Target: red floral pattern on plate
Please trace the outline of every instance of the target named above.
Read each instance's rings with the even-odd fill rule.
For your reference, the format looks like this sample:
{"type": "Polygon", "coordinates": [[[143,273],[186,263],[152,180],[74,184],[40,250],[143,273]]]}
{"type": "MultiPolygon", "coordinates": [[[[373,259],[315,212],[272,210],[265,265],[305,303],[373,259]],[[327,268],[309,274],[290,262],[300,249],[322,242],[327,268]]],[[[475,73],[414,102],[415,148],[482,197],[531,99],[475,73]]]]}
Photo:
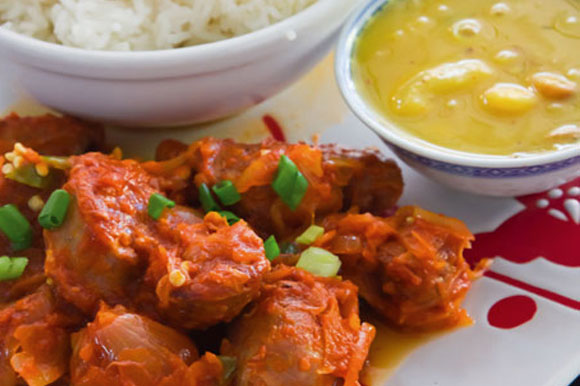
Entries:
{"type": "Polygon", "coordinates": [[[571,267],[580,267],[580,248],[577,243],[580,238],[580,226],[569,212],[570,203],[574,201],[579,202],[580,196],[572,195],[567,192],[575,193],[575,188],[580,187],[580,178],[552,191],[517,198],[526,208],[505,222],[493,232],[477,234],[472,249],[465,254],[472,264],[482,258],[498,256],[515,263],[525,263],[541,256],[555,264],[571,267]]]}
{"type": "Polygon", "coordinates": [[[505,329],[509,329],[517,327],[527,322],[532,319],[537,310],[536,302],[528,296],[522,295],[515,295],[503,299],[495,303],[490,309],[488,313],[488,320],[489,324],[495,327],[505,329]]]}
{"type": "MultiPolygon", "coordinates": [[[[551,191],[517,198],[526,208],[510,218],[492,232],[477,234],[473,248],[465,253],[471,265],[483,258],[499,256],[514,263],[527,263],[541,256],[554,264],[572,268],[580,266],[580,248],[577,243],[580,239],[580,178],[551,191]]],[[[488,323],[494,327],[506,329],[517,327],[532,320],[537,310],[536,302],[529,296],[517,295],[504,298],[496,302],[488,311],[488,323]]],[[[575,309],[580,309],[580,302],[529,284],[494,271],[492,265],[492,270],[486,276],[575,309]]]]}

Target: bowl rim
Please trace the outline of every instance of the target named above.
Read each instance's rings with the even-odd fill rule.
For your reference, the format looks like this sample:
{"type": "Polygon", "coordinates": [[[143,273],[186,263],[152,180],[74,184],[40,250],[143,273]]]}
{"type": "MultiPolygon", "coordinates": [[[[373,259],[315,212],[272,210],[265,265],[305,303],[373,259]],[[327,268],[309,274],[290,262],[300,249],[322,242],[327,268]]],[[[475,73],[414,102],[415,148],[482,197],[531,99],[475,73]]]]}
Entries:
{"type": "Polygon", "coordinates": [[[118,68],[124,74],[120,76],[107,76],[107,78],[135,79],[180,76],[186,73],[211,72],[227,68],[240,66],[255,60],[255,49],[271,45],[275,47],[280,46],[280,41],[292,42],[297,38],[291,34],[319,23],[321,18],[325,18],[343,13],[340,23],[344,21],[349,13],[358,2],[354,0],[318,0],[303,10],[283,20],[249,33],[222,40],[196,45],[171,49],[131,51],[94,50],[67,46],[34,38],[0,26],[0,50],[9,49],[21,59],[25,57],[27,65],[42,68],[47,68],[53,72],[101,77],[100,71],[109,73],[111,69],[118,68]],[[185,62],[189,65],[189,71],[167,70],[185,62]],[[144,76],[145,71],[162,71],[150,76],[144,76]],[[43,61],[38,63],[31,59],[43,61]]]}
{"type": "Polygon", "coordinates": [[[338,40],[335,56],[335,75],[340,92],[347,104],[357,117],[378,135],[389,143],[411,153],[430,159],[450,164],[482,168],[516,168],[555,163],[572,158],[580,157],[580,144],[572,147],[522,155],[494,155],[464,152],[436,145],[408,134],[407,137],[398,133],[397,126],[375,111],[358,91],[352,76],[352,56],[359,35],[376,13],[381,11],[390,0],[369,0],[364,2],[353,12],[344,25],[338,40]]]}

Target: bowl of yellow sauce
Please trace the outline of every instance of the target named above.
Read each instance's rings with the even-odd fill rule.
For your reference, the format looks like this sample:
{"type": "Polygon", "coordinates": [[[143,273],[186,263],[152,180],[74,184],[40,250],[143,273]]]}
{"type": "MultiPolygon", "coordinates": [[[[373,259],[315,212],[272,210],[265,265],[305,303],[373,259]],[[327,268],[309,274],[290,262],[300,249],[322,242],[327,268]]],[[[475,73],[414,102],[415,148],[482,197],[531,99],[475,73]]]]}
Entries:
{"type": "Polygon", "coordinates": [[[580,0],[373,0],[362,5],[345,25],[338,44],[335,67],[338,82],[343,96],[356,115],[390,145],[402,160],[424,174],[448,185],[474,193],[503,196],[521,195],[549,189],[580,175],[580,0]]]}

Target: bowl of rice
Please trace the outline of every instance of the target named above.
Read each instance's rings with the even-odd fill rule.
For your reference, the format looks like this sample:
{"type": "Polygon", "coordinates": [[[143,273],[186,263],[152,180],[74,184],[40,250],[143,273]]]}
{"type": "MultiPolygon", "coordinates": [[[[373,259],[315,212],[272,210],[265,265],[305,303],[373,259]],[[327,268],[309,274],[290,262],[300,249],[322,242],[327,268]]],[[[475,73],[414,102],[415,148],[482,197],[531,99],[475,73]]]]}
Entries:
{"type": "Polygon", "coordinates": [[[2,0],[0,5],[0,58],[13,67],[19,84],[41,103],[60,111],[87,119],[127,126],[152,127],[181,125],[218,119],[234,114],[260,102],[281,90],[297,79],[329,52],[342,24],[358,0],[2,0]]]}

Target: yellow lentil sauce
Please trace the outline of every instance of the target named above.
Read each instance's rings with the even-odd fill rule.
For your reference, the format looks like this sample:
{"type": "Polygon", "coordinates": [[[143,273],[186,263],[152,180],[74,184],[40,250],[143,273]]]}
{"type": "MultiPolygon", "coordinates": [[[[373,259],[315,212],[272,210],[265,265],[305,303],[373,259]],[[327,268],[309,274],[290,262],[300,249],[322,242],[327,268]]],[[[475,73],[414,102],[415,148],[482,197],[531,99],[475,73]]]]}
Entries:
{"type": "Polygon", "coordinates": [[[580,0],[391,0],[369,23],[361,33],[355,48],[353,71],[358,88],[375,109],[400,128],[417,137],[437,145],[461,151],[485,154],[505,155],[538,152],[580,145],[580,0]]]}

